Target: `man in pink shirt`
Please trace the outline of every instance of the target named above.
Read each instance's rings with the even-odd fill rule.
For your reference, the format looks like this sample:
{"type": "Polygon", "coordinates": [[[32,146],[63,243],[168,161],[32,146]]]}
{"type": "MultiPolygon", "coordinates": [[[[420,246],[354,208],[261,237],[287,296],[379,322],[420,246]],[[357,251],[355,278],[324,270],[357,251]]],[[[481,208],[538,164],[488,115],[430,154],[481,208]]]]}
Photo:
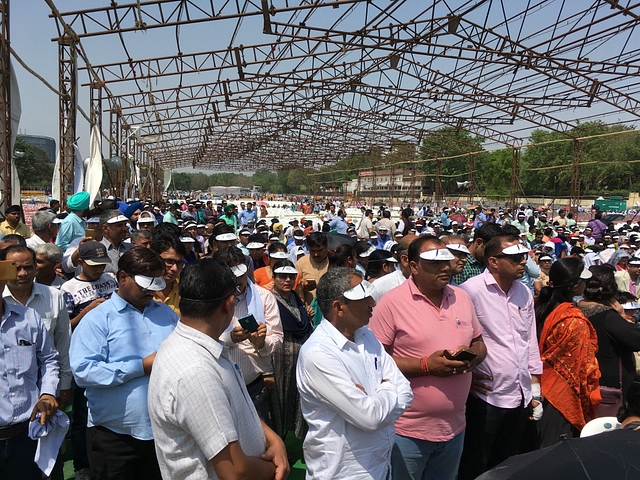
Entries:
{"type": "Polygon", "coordinates": [[[537,339],[533,298],[529,289],[518,280],[524,273],[529,249],[521,245],[517,236],[501,235],[489,241],[484,249],[488,267],[483,273],[467,281],[461,287],[470,295],[478,319],[483,328],[482,336],[487,346],[488,354],[485,360],[474,372],[471,395],[468,400],[466,414],[467,426],[458,480],[471,480],[518,452],[527,420],[531,414],[536,421],[543,415],[538,378],[542,371],[537,339]]]}
{"type": "Polygon", "coordinates": [[[471,385],[471,371],[485,358],[486,350],[481,336],[482,330],[469,297],[462,289],[449,286],[451,253],[442,241],[431,235],[421,235],[409,245],[408,254],[411,277],[402,284],[381,297],[373,312],[370,328],[394,359],[400,370],[410,381],[414,396],[414,403],[396,422],[395,446],[392,452],[392,479],[455,479],[462,451],[465,426],[465,404],[471,385]],[[444,354],[455,354],[461,350],[472,351],[476,358],[462,361],[448,359],[444,354]]]}

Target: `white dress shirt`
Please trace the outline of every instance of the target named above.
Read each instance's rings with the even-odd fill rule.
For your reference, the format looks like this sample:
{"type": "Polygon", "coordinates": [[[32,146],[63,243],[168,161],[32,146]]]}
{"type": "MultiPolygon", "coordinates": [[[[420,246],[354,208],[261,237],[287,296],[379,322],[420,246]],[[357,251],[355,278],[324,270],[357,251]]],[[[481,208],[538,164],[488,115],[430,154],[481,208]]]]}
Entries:
{"type": "Polygon", "coordinates": [[[33,237],[28,238],[25,240],[26,244],[26,246],[34,250],[37,245],[45,244],[48,242],[46,242],[40,238],[37,234],[35,234],[31,236],[33,237]]]}
{"type": "Polygon", "coordinates": [[[307,469],[307,480],[344,478],[386,480],[390,471],[390,459],[395,436],[394,423],[412,403],[413,396],[409,381],[404,377],[381,344],[367,327],[359,328],[354,335],[355,342],[350,341],[324,318],[321,323],[301,348],[297,365],[297,382],[301,398],[302,413],[309,427],[304,443],[304,453],[307,469]],[[356,383],[362,386],[366,393],[356,387],[356,383]]]}
{"type": "MultiPolygon", "coordinates": [[[[69,317],[62,293],[58,289],[34,283],[31,295],[24,306],[31,308],[39,314],[53,342],[53,346],[59,353],[59,390],[67,390],[71,388],[72,375],[69,358],[69,352],[71,332],[69,317]]],[[[23,305],[13,297],[7,285],[3,292],[3,298],[5,302],[17,305],[23,305]]]]}
{"type": "Polygon", "coordinates": [[[400,269],[399,269],[378,279],[372,284],[373,288],[372,296],[377,303],[382,295],[402,284],[406,279],[404,275],[400,269]]]}

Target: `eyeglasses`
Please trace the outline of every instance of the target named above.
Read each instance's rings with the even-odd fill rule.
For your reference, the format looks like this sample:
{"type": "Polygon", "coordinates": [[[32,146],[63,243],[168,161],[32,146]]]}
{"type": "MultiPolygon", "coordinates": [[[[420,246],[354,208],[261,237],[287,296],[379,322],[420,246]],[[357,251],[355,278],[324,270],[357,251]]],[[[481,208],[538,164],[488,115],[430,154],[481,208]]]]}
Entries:
{"type": "Polygon", "coordinates": [[[522,254],[504,254],[496,255],[496,258],[505,258],[510,261],[514,263],[520,263],[527,260],[527,256],[526,252],[522,254]]]}
{"type": "Polygon", "coordinates": [[[172,266],[177,266],[180,270],[184,268],[186,264],[185,263],[184,261],[178,261],[174,259],[167,258],[163,258],[163,261],[166,267],[169,268],[174,267],[172,266]]]}

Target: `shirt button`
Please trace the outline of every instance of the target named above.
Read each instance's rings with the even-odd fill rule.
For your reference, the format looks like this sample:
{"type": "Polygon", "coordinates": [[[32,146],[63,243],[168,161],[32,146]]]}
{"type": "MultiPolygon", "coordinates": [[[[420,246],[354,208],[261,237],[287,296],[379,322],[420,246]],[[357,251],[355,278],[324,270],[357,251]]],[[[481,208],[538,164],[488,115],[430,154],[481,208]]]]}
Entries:
{"type": "Polygon", "coordinates": [[[10,396],[13,397],[15,396],[15,392],[11,392],[10,396]]]}
{"type": "Polygon", "coordinates": [[[14,420],[18,420],[16,419],[19,417],[15,416],[13,418],[14,420]]]}
{"type": "Polygon", "coordinates": [[[9,352],[10,350],[9,346],[8,348],[7,346],[5,349],[6,352],[9,352]]]}

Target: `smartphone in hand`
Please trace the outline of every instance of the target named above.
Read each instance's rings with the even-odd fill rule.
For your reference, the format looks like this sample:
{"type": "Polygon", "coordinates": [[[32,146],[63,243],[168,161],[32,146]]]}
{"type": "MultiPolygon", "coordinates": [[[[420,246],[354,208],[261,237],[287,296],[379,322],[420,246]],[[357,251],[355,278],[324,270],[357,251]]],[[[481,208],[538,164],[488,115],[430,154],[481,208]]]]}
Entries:
{"type": "Polygon", "coordinates": [[[448,350],[444,350],[444,357],[450,360],[461,361],[472,361],[478,355],[470,350],[461,350],[454,355],[450,352],[448,350]]]}
{"type": "Polygon", "coordinates": [[[239,324],[245,329],[250,332],[256,332],[258,329],[258,324],[253,314],[249,314],[245,316],[238,319],[239,324]]]}

